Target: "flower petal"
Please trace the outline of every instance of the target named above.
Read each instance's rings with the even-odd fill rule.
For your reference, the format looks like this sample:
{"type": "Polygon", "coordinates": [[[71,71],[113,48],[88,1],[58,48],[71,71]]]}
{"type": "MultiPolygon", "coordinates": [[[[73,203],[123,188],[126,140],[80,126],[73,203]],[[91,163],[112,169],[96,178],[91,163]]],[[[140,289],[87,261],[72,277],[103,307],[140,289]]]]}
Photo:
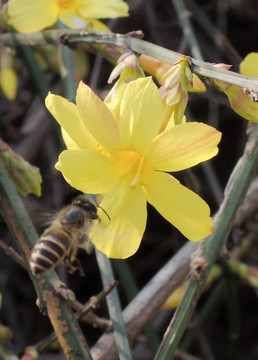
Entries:
{"type": "Polygon", "coordinates": [[[251,52],[253,53],[249,53],[240,64],[240,73],[245,75],[252,76],[258,76],[257,64],[258,60],[258,53],[256,52],[251,52]]]}
{"type": "Polygon", "coordinates": [[[96,141],[89,132],[81,119],[76,105],[70,102],[64,98],[60,96],[54,95],[49,93],[46,98],[45,102],[48,109],[61,126],[74,142],[82,149],[97,149],[98,145],[96,141]]]}
{"type": "Polygon", "coordinates": [[[157,136],[147,154],[146,157],[156,170],[165,171],[179,171],[188,168],[211,158],[217,154],[218,150],[217,145],[219,142],[221,137],[221,133],[212,127],[202,123],[192,122],[194,123],[190,122],[170,127],[159,135],[157,136]]]}
{"type": "Polygon", "coordinates": [[[8,13],[10,17],[8,22],[13,26],[20,32],[25,33],[30,33],[39,31],[54,24],[58,18],[59,12],[58,6],[55,1],[47,0],[36,1],[34,0],[10,0],[8,3],[8,13]]]}
{"type": "Polygon", "coordinates": [[[55,166],[57,170],[61,171],[64,177],[69,184],[82,192],[95,194],[104,193],[109,191],[117,180],[114,175],[112,169],[112,161],[102,154],[95,151],[87,150],[66,150],[61,153],[55,166]]]}
{"type": "Polygon", "coordinates": [[[87,129],[103,148],[109,152],[116,150],[120,147],[119,133],[119,129],[117,124],[110,111],[100,98],[86,85],[84,83],[80,82],[77,92],[76,101],[80,115],[87,129]]]}
{"type": "Polygon", "coordinates": [[[78,145],[70,136],[62,127],[61,129],[62,137],[66,146],[67,149],[70,150],[80,150],[80,147],[78,145]]]}
{"type": "Polygon", "coordinates": [[[114,258],[126,258],[134,254],[137,250],[140,244],[146,225],[147,214],[146,205],[146,200],[143,192],[139,186],[132,189],[127,187],[122,182],[115,185],[111,191],[107,194],[101,203],[98,214],[100,217],[100,223],[95,222],[90,233],[90,237],[95,246],[101,251],[109,257],[114,258]],[[106,211],[101,211],[101,208],[106,211]]]}
{"type": "Polygon", "coordinates": [[[197,241],[211,234],[213,226],[213,222],[210,216],[210,209],[206,202],[203,200],[196,194],[182,185],[173,177],[168,174],[160,172],[155,172],[144,187],[147,199],[147,201],[157,209],[163,217],[176,227],[185,237],[192,241],[197,241]]]}
{"type": "Polygon", "coordinates": [[[69,27],[72,28],[84,28],[87,30],[92,30],[97,31],[95,30],[101,31],[110,32],[109,28],[106,25],[99,21],[94,19],[91,19],[83,17],[76,12],[66,11],[62,12],[61,12],[59,17],[61,21],[69,27]]]}
{"type": "Polygon", "coordinates": [[[129,8],[127,4],[124,1],[120,0],[115,0],[117,1],[111,0],[85,0],[80,2],[79,8],[78,10],[81,16],[85,18],[90,18],[94,19],[120,17],[124,16],[128,16],[128,12],[129,8]]]}
{"type": "Polygon", "coordinates": [[[143,153],[149,148],[153,139],[157,134],[162,122],[162,101],[158,90],[151,77],[140,78],[127,84],[121,100],[120,113],[120,131],[121,141],[127,149],[143,153]]]}

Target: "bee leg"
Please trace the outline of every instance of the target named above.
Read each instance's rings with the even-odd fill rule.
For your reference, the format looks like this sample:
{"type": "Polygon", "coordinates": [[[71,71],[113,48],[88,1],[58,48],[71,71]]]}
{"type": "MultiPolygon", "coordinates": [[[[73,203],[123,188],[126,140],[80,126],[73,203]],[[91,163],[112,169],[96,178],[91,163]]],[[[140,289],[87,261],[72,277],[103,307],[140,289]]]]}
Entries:
{"type": "Polygon", "coordinates": [[[74,273],[74,271],[78,270],[80,275],[81,276],[85,276],[85,275],[81,262],[75,257],[74,257],[71,265],[71,262],[69,266],[70,267],[70,271],[68,272],[74,273]]]}
{"type": "Polygon", "coordinates": [[[69,273],[73,274],[78,270],[80,274],[80,276],[85,276],[85,274],[81,263],[73,254],[72,256],[68,256],[63,259],[62,262],[63,263],[69,268],[69,273]]]}

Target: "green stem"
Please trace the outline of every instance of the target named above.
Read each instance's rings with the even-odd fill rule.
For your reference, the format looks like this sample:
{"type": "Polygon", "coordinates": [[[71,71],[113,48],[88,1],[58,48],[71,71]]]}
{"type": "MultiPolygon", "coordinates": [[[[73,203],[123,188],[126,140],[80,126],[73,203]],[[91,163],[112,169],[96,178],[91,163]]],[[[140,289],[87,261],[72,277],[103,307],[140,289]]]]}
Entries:
{"type": "Polygon", "coordinates": [[[254,124],[250,133],[243,156],[239,160],[229,180],[225,193],[225,197],[215,218],[214,234],[210,236],[199,244],[198,260],[201,267],[201,272],[194,277],[193,274],[185,294],[167,330],[158,352],[154,360],[167,360],[171,359],[180,341],[201,292],[202,287],[208,277],[210,270],[216,259],[223,245],[226,240],[232,225],[233,220],[238,207],[243,197],[246,192],[254,174],[257,170],[258,160],[258,125],[254,124]]]}
{"type": "Polygon", "coordinates": [[[32,275],[29,265],[30,252],[38,238],[37,234],[34,228],[14,185],[11,180],[0,155],[0,210],[9,228],[15,242],[17,248],[24,261],[26,267],[36,289],[40,305],[43,311],[47,309],[48,314],[67,359],[80,360],[92,360],[87,344],[79,327],[72,310],[65,300],[57,294],[57,289],[61,284],[53,270],[42,276],[38,279],[32,275]]]}
{"type": "Polygon", "coordinates": [[[45,76],[40,67],[31,47],[22,45],[19,48],[19,49],[28,68],[30,72],[30,75],[33,80],[33,84],[34,84],[39,95],[43,103],[44,103],[46,97],[49,90],[49,86],[45,76]]]}
{"type": "MultiPolygon", "coordinates": [[[[35,45],[51,43],[69,45],[75,43],[109,44],[133,51],[137,53],[151,56],[172,65],[184,55],[162,47],[134,37],[138,33],[124,35],[111,33],[99,32],[88,32],[80,30],[69,30],[64,31],[60,30],[53,30],[30,34],[22,34],[18,33],[14,34],[10,33],[2,34],[0,37],[0,46],[2,45],[15,46],[19,44],[30,45],[35,45]]],[[[230,84],[245,88],[258,96],[258,78],[246,76],[214,66],[213,64],[192,58],[191,59],[191,63],[192,71],[198,75],[206,78],[220,80],[230,84]]]]}
{"type": "MultiPolygon", "coordinates": [[[[120,360],[132,360],[131,350],[128,339],[123,317],[120,303],[117,290],[115,287],[107,297],[107,303],[110,316],[113,324],[114,332],[120,360]]],[[[97,250],[96,251],[96,255],[99,267],[101,274],[103,285],[106,286],[114,281],[114,277],[112,268],[110,260],[104,254],[97,250]]]]}
{"type": "MultiPolygon", "coordinates": [[[[119,278],[120,281],[126,294],[127,300],[132,301],[135,296],[139,293],[139,289],[136,282],[131,269],[126,260],[118,259],[114,259],[112,262],[113,265],[116,273],[118,274],[119,278]]],[[[149,345],[153,352],[155,353],[157,350],[160,342],[152,325],[151,324],[147,324],[144,329],[144,332],[146,336],[149,345]]]]}
{"type": "MultiPolygon", "coordinates": [[[[45,104],[45,99],[49,91],[49,85],[47,81],[46,82],[46,77],[40,66],[34,53],[31,47],[30,46],[20,45],[19,48],[25,63],[30,73],[30,76],[32,80],[37,92],[40,97],[43,104],[45,104]]],[[[60,128],[58,124],[51,114],[50,115],[48,111],[48,116],[51,120],[52,125],[55,130],[55,136],[58,143],[60,142],[60,128]]]]}

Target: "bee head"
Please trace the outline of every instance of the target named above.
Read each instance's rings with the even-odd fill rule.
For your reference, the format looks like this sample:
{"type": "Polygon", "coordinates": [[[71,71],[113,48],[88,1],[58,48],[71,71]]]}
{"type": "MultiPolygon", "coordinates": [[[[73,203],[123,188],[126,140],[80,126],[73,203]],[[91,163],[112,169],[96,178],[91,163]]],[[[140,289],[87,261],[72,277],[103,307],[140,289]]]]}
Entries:
{"type": "Polygon", "coordinates": [[[98,218],[97,211],[97,206],[88,198],[82,195],[79,195],[77,198],[76,197],[72,203],[72,204],[82,209],[88,213],[91,219],[96,219],[98,218]]]}

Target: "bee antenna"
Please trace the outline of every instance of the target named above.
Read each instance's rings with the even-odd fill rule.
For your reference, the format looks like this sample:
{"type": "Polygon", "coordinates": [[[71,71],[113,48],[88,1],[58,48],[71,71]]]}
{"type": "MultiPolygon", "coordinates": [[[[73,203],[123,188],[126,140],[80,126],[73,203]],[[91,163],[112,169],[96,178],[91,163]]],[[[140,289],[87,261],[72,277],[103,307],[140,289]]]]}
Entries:
{"type": "Polygon", "coordinates": [[[99,208],[105,213],[109,220],[111,220],[110,216],[108,214],[105,210],[105,209],[100,206],[97,207],[99,208]]]}

